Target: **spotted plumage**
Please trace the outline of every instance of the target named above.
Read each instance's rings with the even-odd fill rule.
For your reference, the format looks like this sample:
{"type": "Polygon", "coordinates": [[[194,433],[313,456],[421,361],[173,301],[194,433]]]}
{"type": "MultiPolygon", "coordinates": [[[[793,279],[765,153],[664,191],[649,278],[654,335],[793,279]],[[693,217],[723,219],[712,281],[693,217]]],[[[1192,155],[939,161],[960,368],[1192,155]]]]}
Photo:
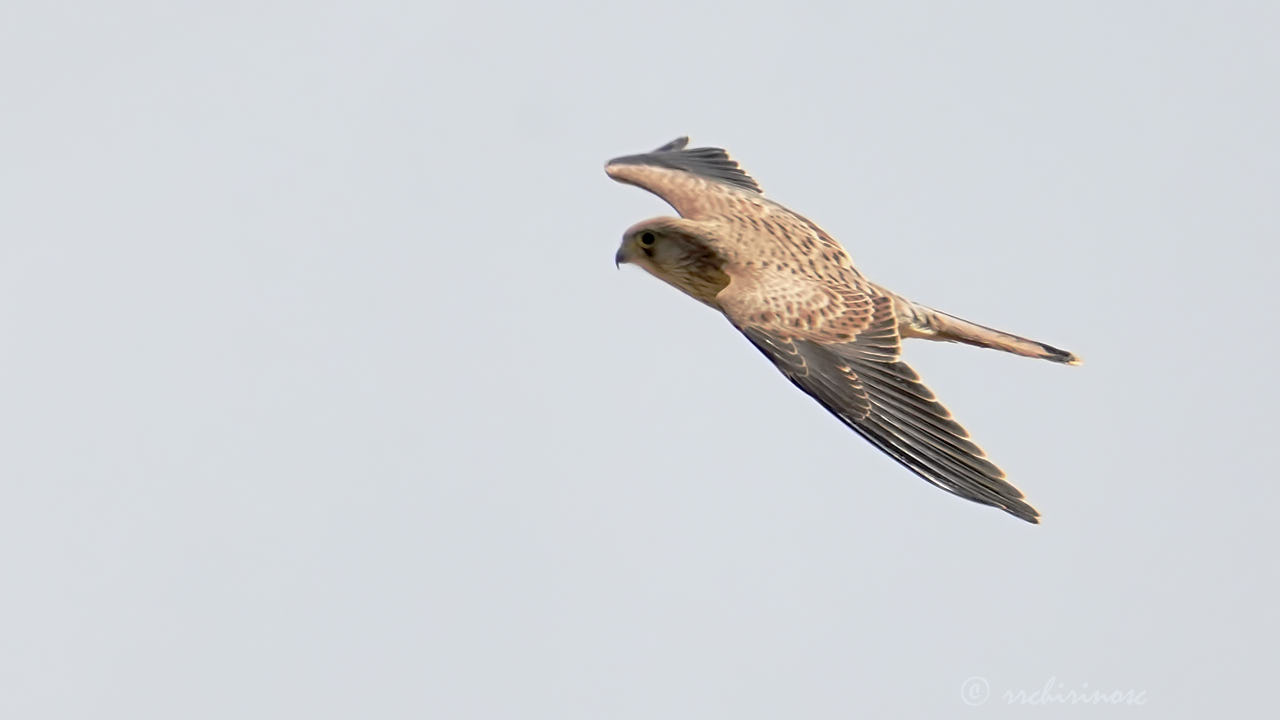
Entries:
{"type": "Polygon", "coordinates": [[[639,223],[626,232],[615,261],[635,264],[694,298],[722,312],[789,379],[857,433],[928,482],[964,498],[1003,509],[1024,520],[1037,523],[1039,515],[920,380],[917,374],[900,360],[903,337],[955,341],[1068,364],[1079,364],[1075,355],[1051,346],[972,323],[905,299],[863,278],[842,246],[811,221],[765,197],[759,184],[720,148],[687,148],[688,138],[680,138],[652,152],[613,159],[605,166],[609,177],[653,192],[671,205],[681,217],[659,217],[639,223]]]}

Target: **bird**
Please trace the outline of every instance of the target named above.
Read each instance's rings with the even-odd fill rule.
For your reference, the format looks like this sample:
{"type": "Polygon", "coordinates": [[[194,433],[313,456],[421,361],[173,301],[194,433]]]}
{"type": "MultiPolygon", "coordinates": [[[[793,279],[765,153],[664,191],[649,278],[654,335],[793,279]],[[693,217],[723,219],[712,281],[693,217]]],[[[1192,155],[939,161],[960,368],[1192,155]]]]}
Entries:
{"type": "Polygon", "coordinates": [[[836,240],[814,222],[765,196],[760,184],[721,147],[688,147],[689,137],[681,137],[649,152],[618,157],[607,162],[604,169],[611,179],[649,191],[668,203],[679,215],[650,218],[627,228],[615,256],[615,265],[632,264],[721,313],[796,386],[866,440],[928,483],[968,500],[997,508],[1025,521],[1037,524],[1041,516],[922,382],[918,374],[901,359],[904,338],[957,342],[1069,365],[1081,364],[1076,354],[1034,340],[980,325],[907,299],[867,279],[836,240]]]}

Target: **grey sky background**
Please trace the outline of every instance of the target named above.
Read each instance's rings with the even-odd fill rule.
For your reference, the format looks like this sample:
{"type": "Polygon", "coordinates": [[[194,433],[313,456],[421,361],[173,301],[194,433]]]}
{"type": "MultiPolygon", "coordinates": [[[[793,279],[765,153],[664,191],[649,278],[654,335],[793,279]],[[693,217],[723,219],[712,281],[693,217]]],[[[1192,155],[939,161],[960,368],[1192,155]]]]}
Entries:
{"type": "Polygon", "coordinates": [[[1277,656],[1275,400],[1280,11],[1271,3],[1186,3],[578,4],[17,2],[0,9],[0,710],[4,718],[502,718],[1205,717],[1273,708],[1277,656]],[[658,199],[605,178],[605,159],[652,148],[682,134],[729,149],[774,197],[825,226],[873,280],[954,314],[1066,347],[1086,358],[1076,369],[952,345],[909,343],[907,358],[1046,516],[1039,528],[950,496],[911,476],[798,393],[720,317],[634,269],[615,272],[611,257],[627,225],[669,211],[658,199]],[[1045,687],[1143,693],[1143,707],[1011,706],[1001,694],[1045,687]],[[970,677],[986,681],[990,696],[961,696],[970,677]]]}

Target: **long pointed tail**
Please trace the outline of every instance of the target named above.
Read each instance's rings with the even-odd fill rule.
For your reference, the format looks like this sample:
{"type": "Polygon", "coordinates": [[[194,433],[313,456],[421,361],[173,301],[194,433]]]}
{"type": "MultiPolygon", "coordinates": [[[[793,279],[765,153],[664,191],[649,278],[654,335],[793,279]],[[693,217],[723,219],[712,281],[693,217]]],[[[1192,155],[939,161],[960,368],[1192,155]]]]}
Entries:
{"type": "Polygon", "coordinates": [[[926,307],[915,305],[913,309],[917,312],[917,320],[923,320],[923,328],[917,327],[922,337],[957,342],[999,350],[1027,357],[1038,358],[1071,365],[1081,365],[1081,359],[1072,353],[1040,342],[987,327],[926,307]]]}

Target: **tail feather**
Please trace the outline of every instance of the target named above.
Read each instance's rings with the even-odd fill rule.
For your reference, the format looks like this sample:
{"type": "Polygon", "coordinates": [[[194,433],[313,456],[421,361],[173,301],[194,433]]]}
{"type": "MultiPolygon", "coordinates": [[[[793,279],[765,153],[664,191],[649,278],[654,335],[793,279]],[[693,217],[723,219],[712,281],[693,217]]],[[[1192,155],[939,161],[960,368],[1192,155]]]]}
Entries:
{"type": "Polygon", "coordinates": [[[1083,361],[1071,352],[1040,342],[974,323],[933,309],[916,306],[916,310],[924,310],[923,318],[929,332],[925,336],[933,339],[952,341],[999,350],[1023,356],[1048,360],[1069,365],[1079,365],[1083,361]]]}

